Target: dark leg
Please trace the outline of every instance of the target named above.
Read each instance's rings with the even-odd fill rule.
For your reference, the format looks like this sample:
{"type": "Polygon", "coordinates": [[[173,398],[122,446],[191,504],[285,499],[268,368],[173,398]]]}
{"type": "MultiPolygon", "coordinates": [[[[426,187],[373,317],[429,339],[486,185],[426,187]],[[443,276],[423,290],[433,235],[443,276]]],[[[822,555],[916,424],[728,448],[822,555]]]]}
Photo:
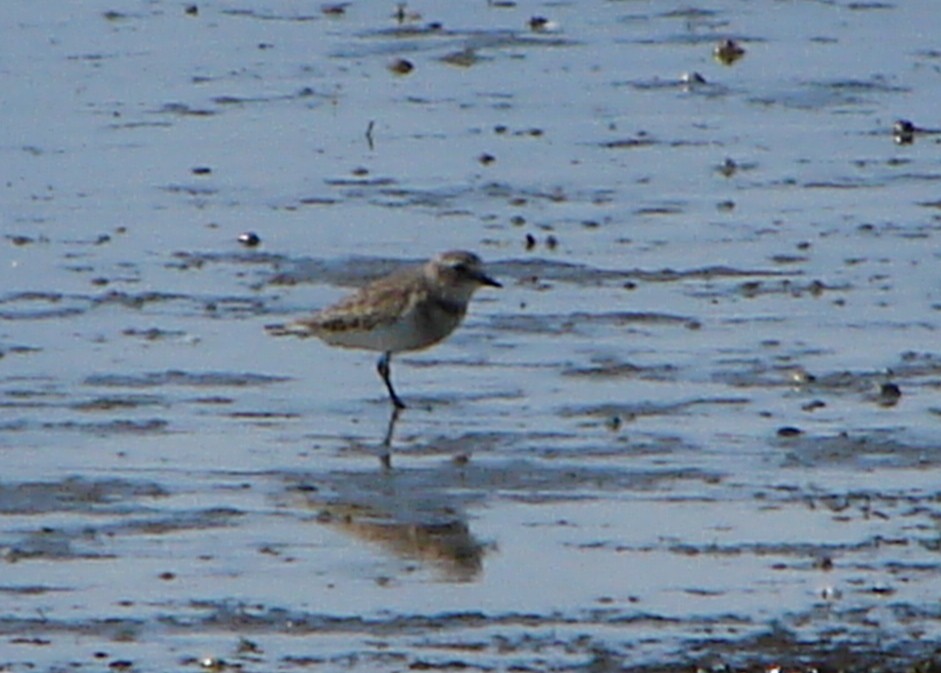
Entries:
{"type": "Polygon", "coordinates": [[[403,409],[407,407],[401,400],[396,393],[391,382],[390,375],[391,352],[385,352],[380,358],[377,364],[377,370],[385,385],[386,386],[393,404],[396,409],[403,409]]]}

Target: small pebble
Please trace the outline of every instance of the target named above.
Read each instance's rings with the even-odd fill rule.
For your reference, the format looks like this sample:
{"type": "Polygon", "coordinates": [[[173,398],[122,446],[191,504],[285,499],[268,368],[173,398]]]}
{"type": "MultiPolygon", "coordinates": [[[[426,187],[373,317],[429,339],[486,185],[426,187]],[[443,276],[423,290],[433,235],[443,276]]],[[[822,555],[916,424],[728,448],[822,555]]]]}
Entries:
{"type": "Polygon", "coordinates": [[[794,383],[800,385],[812,383],[816,380],[815,376],[809,373],[801,367],[796,367],[789,372],[789,378],[794,383]]]}
{"type": "Polygon", "coordinates": [[[902,395],[900,387],[896,384],[891,382],[881,384],[878,402],[881,406],[889,407],[894,406],[898,403],[902,395]]]}
{"type": "Polygon", "coordinates": [[[482,153],[478,158],[479,162],[484,165],[488,165],[492,163],[496,160],[494,156],[488,153],[482,153]]]}
{"type": "Polygon", "coordinates": [[[726,158],[724,162],[719,166],[718,170],[723,176],[727,178],[732,177],[736,173],[738,169],[738,165],[734,160],[730,158],[726,158]]]}
{"type": "Polygon", "coordinates": [[[227,666],[227,663],[222,659],[214,657],[205,657],[199,660],[199,664],[203,669],[217,670],[221,670],[227,666]]]}
{"type": "Polygon", "coordinates": [[[252,232],[246,232],[238,235],[238,242],[247,247],[255,247],[259,245],[261,241],[260,237],[256,233],[252,232]]]}
{"type": "Polygon", "coordinates": [[[842,594],[839,590],[829,586],[823,588],[820,594],[822,599],[829,601],[832,600],[837,600],[841,598],[842,594]]]}
{"type": "Polygon", "coordinates": [[[804,432],[797,427],[791,426],[785,426],[777,429],[777,436],[784,438],[788,438],[800,436],[804,432]]]}
{"type": "Polygon", "coordinates": [[[528,251],[532,250],[537,244],[536,238],[531,234],[527,233],[525,237],[525,249],[528,251]]]}
{"type": "Polygon", "coordinates": [[[466,48],[461,50],[447,54],[441,58],[442,62],[459,67],[470,67],[478,63],[480,59],[474,49],[466,48]]]}
{"type": "Polygon", "coordinates": [[[410,73],[414,70],[414,65],[408,60],[400,57],[389,64],[388,69],[393,73],[399,75],[406,75],[410,73]]]}
{"type": "Polygon", "coordinates": [[[893,137],[896,144],[903,145],[912,144],[914,141],[914,137],[917,130],[916,126],[911,121],[904,119],[900,119],[895,122],[893,126],[893,137]]]}
{"type": "Polygon", "coordinates": [[[550,250],[555,250],[558,245],[558,241],[554,235],[548,235],[545,242],[547,248],[550,250]]]}
{"type": "Polygon", "coordinates": [[[211,167],[205,166],[198,166],[191,169],[191,172],[195,175],[208,175],[212,173],[211,167]]]}
{"type": "Polygon", "coordinates": [[[541,16],[533,16],[528,20],[528,25],[531,30],[535,32],[539,32],[547,30],[547,29],[550,24],[549,20],[545,17],[541,16]]]}
{"type": "Polygon", "coordinates": [[[745,56],[745,49],[739,45],[735,40],[727,39],[722,42],[714,48],[713,53],[715,59],[720,63],[724,65],[731,65],[745,56]]]}
{"type": "Polygon", "coordinates": [[[194,4],[190,4],[185,9],[185,13],[190,16],[197,16],[199,12],[198,6],[194,4]]]}
{"type": "Polygon", "coordinates": [[[262,650],[257,643],[243,637],[240,637],[237,649],[238,653],[242,654],[247,653],[261,653],[262,650]]]}

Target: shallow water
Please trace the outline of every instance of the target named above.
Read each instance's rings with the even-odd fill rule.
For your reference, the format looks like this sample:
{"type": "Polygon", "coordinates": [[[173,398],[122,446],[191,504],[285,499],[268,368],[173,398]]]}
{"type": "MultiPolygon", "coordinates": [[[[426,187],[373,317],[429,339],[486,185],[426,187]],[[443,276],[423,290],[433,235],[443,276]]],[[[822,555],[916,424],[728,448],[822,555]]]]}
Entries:
{"type": "Polygon", "coordinates": [[[178,4],[152,0],[39,9],[33,2],[6,2],[0,12],[7,49],[2,131],[3,254],[0,258],[0,550],[3,560],[0,665],[5,670],[232,668],[251,670],[618,670],[651,667],[782,666],[905,668],[935,655],[941,636],[938,583],[941,354],[937,350],[938,123],[941,19],[932,2],[673,3],[425,3],[404,8],[351,2],[340,15],[298,3],[178,4]],[[266,336],[263,326],[327,304],[366,280],[453,247],[477,250],[506,288],[478,292],[465,325],[434,351],[397,357],[393,371],[400,394],[412,405],[392,427],[391,454],[381,445],[391,419],[373,355],[266,336]],[[729,67],[713,60],[712,47],[728,37],[742,42],[747,54],[729,67]],[[919,127],[911,144],[894,143],[891,125],[902,117],[919,127]],[[396,58],[414,64],[407,76],[389,71],[396,58]],[[256,248],[237,242],[249,230],[262,239],[256,248]],[[528,27],[535,15],[551,20],[546,31],[528,27]]]}

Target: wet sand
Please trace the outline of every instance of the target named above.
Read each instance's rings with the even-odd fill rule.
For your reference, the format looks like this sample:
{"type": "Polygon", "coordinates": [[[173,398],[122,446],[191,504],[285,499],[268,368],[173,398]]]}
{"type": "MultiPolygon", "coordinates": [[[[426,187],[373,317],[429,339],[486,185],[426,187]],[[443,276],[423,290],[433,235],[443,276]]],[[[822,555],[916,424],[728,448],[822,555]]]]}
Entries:
{"type": "Polygon", "coordinates": [[[932,3],[733,3],[678,7],[656,2],[349,4],[178,4],[156,1],[40,9],[12,2],[0,11],[10,57],[1,64],[7,91],[0,142],[4,212],[0,282],[0,560],[0,670],[99,670],[394,671],[935,670],[941,639],[939,439],[938,257],[938,13],[932,3]],[[411,406],[393,424],[373,354],[266,337],[263,326],[321,307],[372,278],[453,247],[476,250],[505,288],[476,296],[465,325],[435,350],[396,358],[396,388],[411,406]],[[731,40],[745,50],[741,58],[715,57],[731,40]]]}

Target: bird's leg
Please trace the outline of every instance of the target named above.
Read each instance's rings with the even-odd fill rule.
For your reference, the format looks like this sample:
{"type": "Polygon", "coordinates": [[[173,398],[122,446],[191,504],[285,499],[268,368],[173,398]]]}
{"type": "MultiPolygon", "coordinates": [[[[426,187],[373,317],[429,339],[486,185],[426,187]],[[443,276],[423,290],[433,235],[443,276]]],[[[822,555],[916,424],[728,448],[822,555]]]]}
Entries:
{"type": "Polygon", "coordinates": [[[403,409],[407,407],[401,400],[396,393],[391,382],[390,375],[391,352],[386,351],[382,355],[377,364],[377,370],[385,385],[386,386],[393,404],[396,409],[403,409]]]}

